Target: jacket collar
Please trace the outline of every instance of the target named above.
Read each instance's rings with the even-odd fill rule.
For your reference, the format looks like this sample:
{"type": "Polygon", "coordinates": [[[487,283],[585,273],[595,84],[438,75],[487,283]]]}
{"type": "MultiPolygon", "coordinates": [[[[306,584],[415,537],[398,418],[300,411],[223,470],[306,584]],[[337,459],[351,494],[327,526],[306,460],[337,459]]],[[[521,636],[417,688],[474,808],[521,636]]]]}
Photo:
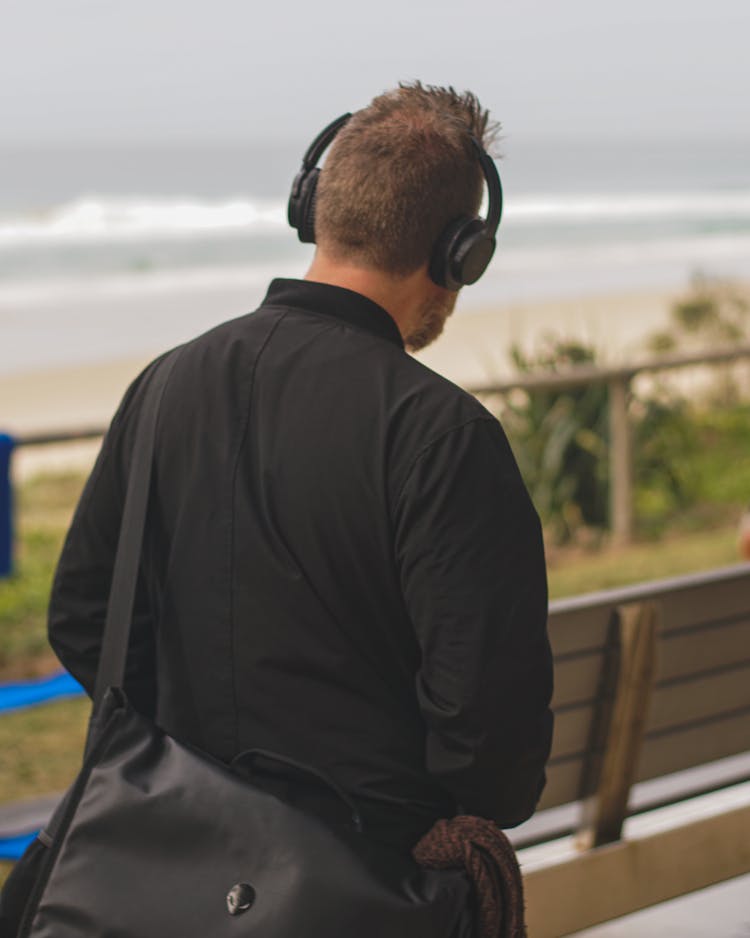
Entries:
{"type": "Polygon", "coordinates": [[[359,293],[340,287],[312,281],[276,278],[271,282],[263,304],[304,309],[313,313],[332,317],[379,336],[403,349],[403,341],[395,321],[383,307],[359,293]]]}

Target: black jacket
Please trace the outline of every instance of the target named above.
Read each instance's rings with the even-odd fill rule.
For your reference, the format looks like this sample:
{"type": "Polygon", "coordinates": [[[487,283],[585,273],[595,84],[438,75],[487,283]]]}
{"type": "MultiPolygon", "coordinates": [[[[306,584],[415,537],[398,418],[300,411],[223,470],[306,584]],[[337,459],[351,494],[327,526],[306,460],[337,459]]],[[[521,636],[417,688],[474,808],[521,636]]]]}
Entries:
{"type": "MultiPolygon", "coordinates": [[[[546,582],[540,526],[499,423],[476,400],[406,354],[396,324],[383,309],[357,293],[317,283],[276,280],[258,311],[218,327],[182,347],[166,388],[158,428],[153,485],[126,686],[134,703],[173,735],[225,760],[252,746],[274,750],[324,769],[359,800],[363,815],[395,842],[408,845],[439,816],[462,808],[512,827],[531,815],[542,788],[551,735],[551,659],[546,630],[546,582]]],[[[135,426],[153,371],[153,364],[130,387],[112,423],[68,535],[55,578],[49,620],[50,642],[67,668],[92,692],[135,426]]]]}

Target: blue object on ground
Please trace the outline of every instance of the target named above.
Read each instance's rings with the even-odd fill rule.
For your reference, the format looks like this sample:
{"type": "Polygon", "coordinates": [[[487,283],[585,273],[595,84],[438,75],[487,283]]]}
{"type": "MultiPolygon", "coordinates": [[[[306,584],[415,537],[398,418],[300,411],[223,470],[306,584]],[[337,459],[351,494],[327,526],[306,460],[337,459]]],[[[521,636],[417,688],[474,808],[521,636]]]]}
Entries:
{"type": "Polygon", "coordinates": [[[0,860],[13,861],[18,860],[36,836],[36,832],[22,835],[7,838],[0,838],[0,860]]]}
{"type": "Polygon", "coordinates": [[[67,698],[81,696],[84,692],[80,684],[66,671],[46,678],[17,683],[0,684],[0,713],[18,710],[61,698],[67,698]]]}
{"type": "Polygon", "coordinates": [[[12,572],[13,550],[13,497],[10,474],[11,455],[14,447],[14,439],[6,434],[0,432],[0,578],[9,576],[12,572]]]}
{"type": "Polygon", "coordinates": [[[54,812],[58,808],[63,794],[57,793],[30,799],[26,799],[13,803],[0,803],[0,857],[13,859],[18,852],[22,851],[34,833],[46,827],[54,812]]]}

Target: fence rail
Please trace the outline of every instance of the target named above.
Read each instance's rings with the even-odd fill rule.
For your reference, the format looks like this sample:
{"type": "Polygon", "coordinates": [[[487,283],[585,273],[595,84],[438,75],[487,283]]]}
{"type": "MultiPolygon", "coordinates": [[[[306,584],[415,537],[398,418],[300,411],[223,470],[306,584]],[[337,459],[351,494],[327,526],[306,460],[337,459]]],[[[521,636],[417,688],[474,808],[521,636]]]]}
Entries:
{"type": "Polygon", "coordinates": [[[628,413],[632,380],[639,375],[699,366],[712,366],[750,359],[750,344],[737,344],[691,354],[670,354],[629,364],[602,368],[597,366],[575,366],[559,372],[534,374],[502,382],[495,382],[469,387],[470,392],[478,396],[507,393],[517,390],[529,392],[540,391],[561,391],[594,384],[607,385],[610,432],[609,457],[610,491],[610,529],[614,543],[624,544],[632,539],[634,525],[633,468],[634,464],[630,423],[628,413]]]}
{"type": "Polygon", "coordinates": [[[531,391],[536,390],[561,390],[591,384],[609,384],[613,381],[629,381],[640,373],[664,371],[693,366],[723,364],[750,357],[750,343],[726,346],[691,354],[672,354],[649,358],[633,363],[604,367],[589,365],[571,367],[559,372],[542,372],[501,382],[491,382],[479,385],[472,385],[467,388],[472,394],[506,393],[515,389],[531,391]]]}
{"type": "Polygon", "coordinates": [[[49,431],[23,436],[14,440],[15,447],[24,447],[76,442],[103,437],[107,427],[98,426],[62,431],[49,431]]]}
{"type": "MultiPolygon", "coordinates": [[[[508,393],[512,391],[561,391],[589,385],[606,385],[608,389],[609,422],[610,526],[613,542],[623,544],[632,539],[634,522],[633,497],[633,458],[631,432],[628,410],[633,379],[639,375],[699,366],[716,366],[750,358],[750,344],[738,344],[690,354],[671,354],[627,364],[605,367],[589,365],[571,367],[558,372],[546,372],[522,376],[503,381],[470,386],[467,390],[478,396],[508,393]]],[[[107,429],[103,426],[86,426],[62,431],[52,430],[12,438],[0,433],[0,464],[0,576],[10,574],[12,565],[12,511],[10,481],[10,453],[17,448],[77,442],[102,437],[107,429]]]]}

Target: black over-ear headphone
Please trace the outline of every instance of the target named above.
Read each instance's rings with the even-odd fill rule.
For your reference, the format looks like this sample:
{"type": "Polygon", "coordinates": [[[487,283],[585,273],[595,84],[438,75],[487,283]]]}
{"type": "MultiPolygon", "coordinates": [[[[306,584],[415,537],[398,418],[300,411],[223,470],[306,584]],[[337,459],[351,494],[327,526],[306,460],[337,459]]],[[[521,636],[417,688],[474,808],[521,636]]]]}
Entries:
{"type": "Polygon", "coordinates": [[[326,126],[313,141],[303,156],[302,165],[294,180],[288,204],[288,219],[290,226],[298,231],[299,240],[304,243],[315,243],[314,227],[317,186],[320,170],[317,166],[319,160],[338,132],[351,119],[351,113],[346,113],[326,126]]]}
{"type": "MultiPolygon", "coordinates": [[[[459,290],[461,286],[475,283],[485,271],[493,255],[496,244],[496,234],[502,214],[503,198],[501,182],[495,163],[472,135],[471,140],[477,152],[488,190],[488,211],[486,220],[476,216],[462,216],[452,221],[438,238],[430,258],[429,275],[434,282],[451,290],[459,290]]],[[[348,112],[331,123],[314,139],[303,157],[302,166],[293,183],[288,205],[288,220],[290,225],[298,231],[299,240],[305,243],[315,243],[315,209],[317,185],[320,172],[317,163],[338,132],[352,117],[348,112]]]]}

